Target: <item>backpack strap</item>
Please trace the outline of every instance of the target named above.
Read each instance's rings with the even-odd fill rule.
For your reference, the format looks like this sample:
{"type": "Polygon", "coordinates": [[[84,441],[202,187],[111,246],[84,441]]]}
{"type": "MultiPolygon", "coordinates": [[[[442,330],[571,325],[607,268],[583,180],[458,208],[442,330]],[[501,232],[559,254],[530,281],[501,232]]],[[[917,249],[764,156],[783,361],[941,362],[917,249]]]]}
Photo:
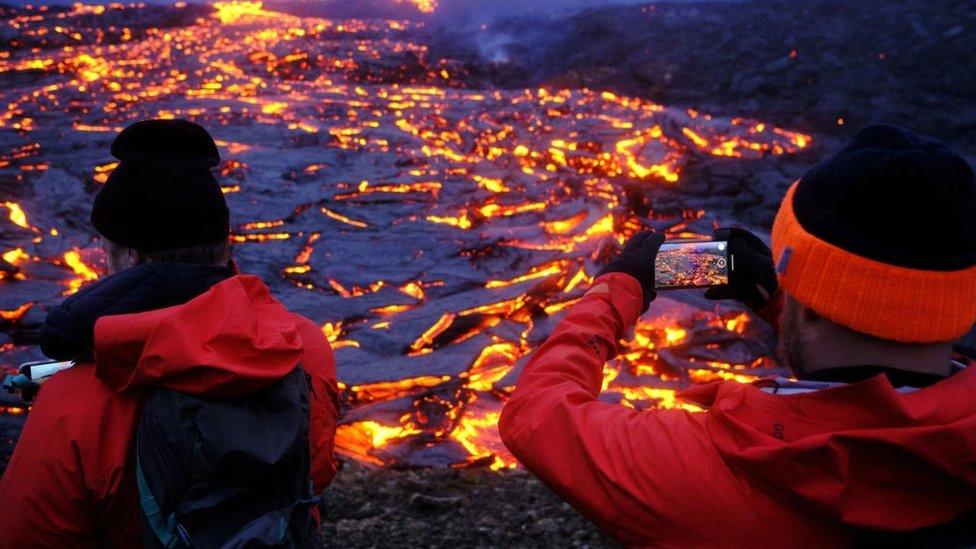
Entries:
{"type": "Polygon", "coordinates": [[[140,505],[148,523],[161,544],[168,549],[178,547],[181,542],[190,546],[188,537],[176,521],[176,517],[173,513],[164,521],[157,501],[151,492],[143,471],[137,450],[136,455],[136,477],[138,488],[140,505]],[[180,533],[179,538],[174,532],[180,533]]]}

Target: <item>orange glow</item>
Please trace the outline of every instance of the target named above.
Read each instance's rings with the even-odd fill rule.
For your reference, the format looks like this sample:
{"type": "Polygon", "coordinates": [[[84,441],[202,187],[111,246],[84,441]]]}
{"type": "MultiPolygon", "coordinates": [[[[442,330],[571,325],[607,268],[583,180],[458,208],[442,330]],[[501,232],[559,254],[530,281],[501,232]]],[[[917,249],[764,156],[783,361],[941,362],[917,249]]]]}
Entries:
{"type": "Polygon", "coordinates": [[[498,193],[504,193],[512,191],[509,187],[505,185],[502,179],[498,178],[490,178],[477,175],[472,175],[472,179],[481,187],[491,192],[498,193]]]}
{"type": "Polygon", "coordinates": [[[655,126],[644,132],[638,132],[634,138],[620,140],[616,145],[616,151],[624,160],[630,175],[639,179],[646,179],[650,177],[656,177],[672,183],[677,182],[679,177],[676,165],[677,159],[649,164],[643,164],[638,155],[635,151],[642,148],[653,140],[657,140],[663,138],[663,132],[660,126],[655,126]]]}
{"type": "Polygon", "coordinates": [[[545,209],[547,205],[546,203],[538,202],[536,203],[530,203],[506,206],[495,204],[488,204],[479,208],[479,213],[484,217],[507,216],[511,216],[529,212],[538,211],[545,209]]]}
{"type": "Polygon", "coordinates": [[[733,318],[729,319],[725,322],[725,328],[729,331],[739,333],[744,333],[749,321],[748,314],[743,312],[733,318]]]}
{"type": "Polygon", "coordinates": [[[283,240],[288,239],[292,236],[288,233],[259,233],[255,234],[236,234],[231,236],[231,240],[238,243],[257,242],[263,242],[273,240],[283,240]]]}
{"type": "Polygon", "coordinates": [[[520,356],[521,352],[517,345],[508,342],[492,344],[485,348],[475,360],[466,374],[462,374],[468,379],[467,386],[472,389],[479,391],[489,391],[493,389],[495,383],[505,376],[520,356]]]}
{"type": "Polygon", "coordinates": [[[731,372],[706,369],[692,369],[688,371],[689,378],[695,383],[706,383],[711,381],[732,380],[742,383],[751,383],[757,380],[758,376],[750,375],[736,374],[731,372]]]}
{"type": "Polygon", "coordinates": [[[97,183],[102,184],[106,183],[111,172],[118,166],[119,162],[117,161],[100,164],[95,166],[93,178],[97,183]]]}
{"type": "Polygon", "coordinates": [[[428,215],[425,220],[435,223],[446,224],[455,226],[461,229],[469,229],[472,227],[472,223],[466,214],[457,217],[428,215]]]}
{"type": "Polygon", "coordinates": [[[387,426],[374,421],[360,421],[347,424],[342,424],[337,427],[335,438],[336,451],[343,455],[378,465],[382,465],[383,461],[370,455],[371,449],[383,446],[395,440],[401,439],[421,432],[416,429],[399,426],[387,426]]]}
{"type": "Polygon", "coordinates": [[[672,389],[657,388],[649,387],[620,387],[615,389],[622,393],[627,401],[631,402],[648,401],[653,401],[655,407],[663,409],[680,409],[692,412],[698,412],[703,411],[699,406],[679,400],[676,395],[676,391],[672,389]]]}
{"type": "Polygon", "coordinates": [[[214,17],[220,20],[221,24],[229,24],[234,23],[243,18],[248,17],[264,17],[272,15],[273,12],[268,12],[263,9],[263,2],[259,1],[235,1],[226,2],[215,2],[211,5],[217,10],[214,17]]]}
{"type": "Polygon", "coordinates": [[[501,288],[527,281],[543,278],[562,273],[564,270],[567,262],[564,260],[558,260],[546,264],[534,267],[527,273],[518,277],[508,280],[491,280],[486,283],[485,288],[501,288]]]}
{"type": "Polygon", "coordinates": [[[29,302],[22,305],[16,309],[10,310],[0,310],[0,317],[4,320],[10,321],[14,321],[18,320],[33,306],[33,302],[29,302]]]}
{"type": "Polygon", "coordinates": [[[665,327],[666,340],[667,344],[674,345],[681,342],[686,338],[687,332],[684,328],[675,328],[665,327]]]}
{"type": "Polygon", "coordinates": [[[567,294],[572,292],[579,286],[583,284],[591,284],[594,277],[589,276],[581,267],[566,284],[562,292],[567,294]]]}
{"type": "Polygon", "coordinates": [[[515,459],[506,453],[501,455],[495,449],[486,447],[482,441],[487,440],[498,440],[497,425],[500,416],[500,412],[489,412],[482,415],[469,415],[451,432],[451,437],[462,445],[471,455],[472,460],[490,458],[489,469],[498,470],[516,467],[517,463],[515,459]]]}
{"type": "Polygon", "coordinates": [[[78,291],[85,283],[99,279],[99,274],[92,268],[82,261],[79,251],[77,249],[64,253],[63,258],[65,265],[72,269],[72,270],[77,277],[69,281],[69,285],[68,294],[72,294],[78,291]]]}
{"type": "Polygon", "coordinates": [[[245,224],[242,228],[246,230],[264,229],[276,227],[284,225],[284,220],[275,220],[273,221],[263,221],[253,222],[245,224]]]}
{"type": "Polygon", "coordinates": [[[456,316],[454,313],[446,313],[441,316],[439,320],[426,331],[415,341],[410,345],[410,349],[414,352],[418,352],[427,347],[433,344],[435,338],[446,330],[454,320],[456,316]]]}
{"type": "Polygon", "coordinates": [[[408,184],[386,184],[372,185],[365,181],[360,183],[356,192],[348,193],[343,193],[335,195],[335,200],[346,200],[359,197],[367,194],[384,193],[399,194],[422,193],[431,193],[436,196],[439,192],[441,188],[441,184],[436,182],[424,182],[408,184]]]}
{"type": "Polygon", "coordinates": [[[300,265],[303,265],[309,261],[314,250],[313,245],[321,237],[321,233],[316,232],[311,234],[302,250],[295,258],[295,262],[300,265]]]}
{"type": "Polygon", "coordinates": [[[709,142],[689,128],[684,126],[682,129],[682,133],[687,137],[693,141],[695,145],[703,149],[709,147],[709,142]]]}
{"type": "Polygon", "coordinates": [[[561,312],[565,309],[575,304],[579,299],[572,299],[566,301],[549,304],[544,307],[546,314],[551,316],[557,314],[561,312]]]}
{"type": "Polygon", "coordinates": [[[8,209],[9,213],[8,217],[11,222],[23,228],[30,229],[32,227],[28,224],[26,215],[24,211],[18,203],[10,201],[6,201],[2,205],[8,209]]]}
{"type": "Polygon", "coordinates": [[[330,323],[326,322],[321,328],[322,333],[324,334],[334,349],[338,349],[344,347],[351,347],[360,348],[358,341],[342,339],[343,331],[343,327],[341,322],[330,323]]]}
{"type": "MultiPolygon", "coordinates": [[[[403,19],[330,19],[289,15],[257,0],[218,0],[209,11],[160,27],[116,28],[143,15],[141,4],[75,5],[62,13],[27,7],[7,21],[28,43],[0,54],[0,73],[10,76],[0,127],[24,140],[0,154],[0,167],[27,188],[62,171],[83,176],[84,192],[96,191],[119,165],[100,148],[134,119],[191,119],[212,130],[224,161],[212,170],[233,208],[244,206],[232,235],[244,268],[263,273],[277,294],[283,284],[289,302],[321,302],[320,328],[342,364],[363,360],[381,380],[340,385],[345,422],[336,434],[339,453],[375,465],[395,465],[418,448],[437,448],[432,455],[449,455],[453,466],[511,467],[515,462],[497,438],[497,415],[513,389],[515,366],[531,354],[569,308],[579,301],[614,250],[635,232],[651,225],[679,239],[710,233],[715,218],[704,211],[656,200],[661,189],[682,186],[688,165],[711,156],[753,159],[796,152],[810,146],[812,137],[754,119],[715,117],[694,109],[668,108],[645,99],[585,88],[498,89],[477,87],[481,79],[459,60],[438,58],[425,40],[428,14],[440,8],[436,0],[388,0],[403,19]],[[54,38],[51,47],[31,44],[54,38]]],[[[681,315],[662,298],[635,328],[633,340],[617,342],[620,353],[605,369],[604,386],[624,407],[693,409],[675,399],[675,390],[691,381],[749,380],[775,362],[765,355],[743,364],[723,361],[725,347],[758,329],[746,313],[699,310],[681,315]]],[[[0,254],[0,285],[63,278],[69,294],[99,276],[91,255],[69,247],[85,238],[73,224],[36,229],[45,205],[10,195],[0,205],[13,237],[0,254]]],[[[0,320],[13,323],[31,309],[15,300],[0,320]]]]}
{"type": "Polygon", "coordinates": [[[410,305],[392,305],[388,306],[385,306],[372,309],[371,312],[381,315],[387,315],[394,314],[406,311],[412,308],[410,305]]]}
{"type": "Polygon", "coordinates": [[[416,282],[410,282],[405,284],[398,288],[400,292],[406,295],[418,300],[422,300],[425,298],[425,294],[424,290],[422,286],[416,282]]]}
{"type": "Polygon", "coordinates": [[[550,234],[566,234],[574,229],[587,218],[587,212],[584,211],[569,218],[561,220],[546,222],[542,222],[542,226],[545,231],[550,234]]]}
{"type": "Polygon", "coordinates": [[[438,4],[438,0],[395,0],[399,3],[406,2],[415,6],[417,10],[423,13],[433,13],[437,8],[438,4]]]}
{"type": "Polygon", "coordinates": [[[356,220],[340,214],[322,206],[321,210],[325,215],[342,223],[359,228],[369,228],[368,224],[362,221],[356,220]]]}
{"type": "Polygon", "coordinates": [[[352,394],[355,401],[359,403],[366,402],[384,401],[398,398],[440,385],[451,380],[451,376],[422,376],[387,382],[380,382],[349,387],[348,391],[352,394]]]}
{"type": "Polygon", "coordinates": [[[5,261],[10,264],[15,265],[19,264],[22,261],[30,259],[30,256],[27,255],[22,248],[18,248],[5,252],[0,256],[5,261]]]}

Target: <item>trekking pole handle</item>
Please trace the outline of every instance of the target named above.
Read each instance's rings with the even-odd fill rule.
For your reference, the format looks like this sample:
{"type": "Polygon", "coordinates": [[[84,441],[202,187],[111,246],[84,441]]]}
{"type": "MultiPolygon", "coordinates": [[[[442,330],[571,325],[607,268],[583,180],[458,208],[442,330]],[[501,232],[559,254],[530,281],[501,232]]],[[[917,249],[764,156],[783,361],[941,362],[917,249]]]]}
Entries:
{"type": "Polygon", "coordinates": [[[11,394],[19,392],[24,403],[31,404],[35,398],[44,380],[57,373],[75,366],[75,361],[36,361],[23,364],[18,369],[19,373],[15,375],[8,375],[3,379],[2,388],[11,394]]]}

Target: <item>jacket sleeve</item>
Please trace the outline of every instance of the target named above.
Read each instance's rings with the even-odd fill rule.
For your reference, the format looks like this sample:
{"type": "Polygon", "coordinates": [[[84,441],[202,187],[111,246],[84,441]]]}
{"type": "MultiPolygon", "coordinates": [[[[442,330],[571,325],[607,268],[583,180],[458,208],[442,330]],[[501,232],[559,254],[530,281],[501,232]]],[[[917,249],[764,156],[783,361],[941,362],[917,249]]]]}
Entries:
{"type": "Polygon", "coordinates": [[[79,365],[71,370],[60,373],[46,382],[32,408],[13,454],[0,483],[3,511],[0,515],[0,547],[97,547],[140,539],[134,486],[128,484],[124,470],[129,454],[129,443],[138,404],[137,399],[128,397],[105,398],[108,391],[95,380],[90,365],[79,365]]]}
{"type": "Polygon", "coordinates": [[[613,273],[598,278],[591,289],[571,310],[530,360],[500,418],[499,427],[503,441],[525,467],[607,533],[628,545],[645,545],[663,530],[686,522],[688,517],[701,517],[701,502],[710,499],[706,485],[712,469],[704,466],[709,456],[708,438],[701,420],[682,410],[641,411],[596,400],[601,389],[604,362],[616,354],[618,339],[637,321],[641,306],[641,291],[638,282],[627,274],[613,273]]]}
{"type": "Polygon", "coordinates": [[[334,355],[329,342],[315,324],[306,319],[300,318],[300,331],[305,351],[303,365],[311,381],[309,437],[311,446],[311,475],[316,493],[320,493],[326,488],[338,471],[338,465],[334,452],[334,441],[339,415],[339,393],[334,355]]]}

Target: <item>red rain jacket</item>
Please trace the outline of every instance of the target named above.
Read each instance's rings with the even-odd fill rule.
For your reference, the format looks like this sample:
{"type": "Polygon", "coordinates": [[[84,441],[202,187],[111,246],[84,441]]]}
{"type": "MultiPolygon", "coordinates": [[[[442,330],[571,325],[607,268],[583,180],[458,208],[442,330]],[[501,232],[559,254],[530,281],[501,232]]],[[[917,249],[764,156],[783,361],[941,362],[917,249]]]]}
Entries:
{"type": "Polygon", "coordinates": [[[141,545],[141,519],[134,479],[133,440],[145,389],[163,387],[211,397],[233,396],[267,386],[301,365],[311,379],[310,428],[313,479],[317,492],[325,488],[337,471],[332,445],[338,416],[338,393],[334,360],[328,341],[312,322],[285,309],[257,277],[238,275],[218,283],[202,295],[183,305],[137,314],[100,317],[95,328],[95,361],[61,372],[47,381],[40,392],[0,484],[0,547],[133,547],[141,545]]]}
{"type": "Polygon", "coordinates": [[[627,546],[790,547],[850,545],[858,528],[898,532],[945,523],[976,507],[976,368],[968,368],[933,386],[910,393],[896,392],[882,375],[859,383],[802,394],[774,395],[751,385],[726,382],[696,387],[683,395],[710,407],[706,413],[677,410],[641,411],[598,401],[604,362],[615,353],[616,344],[641,314],[641,290],[636,280],[624,274],[609,274],[599,278],[592,289],[571,310],[528,363],[512,397],[502,412],[499,427],[504,443],[525,466],[605,532],[627,546]]]}

